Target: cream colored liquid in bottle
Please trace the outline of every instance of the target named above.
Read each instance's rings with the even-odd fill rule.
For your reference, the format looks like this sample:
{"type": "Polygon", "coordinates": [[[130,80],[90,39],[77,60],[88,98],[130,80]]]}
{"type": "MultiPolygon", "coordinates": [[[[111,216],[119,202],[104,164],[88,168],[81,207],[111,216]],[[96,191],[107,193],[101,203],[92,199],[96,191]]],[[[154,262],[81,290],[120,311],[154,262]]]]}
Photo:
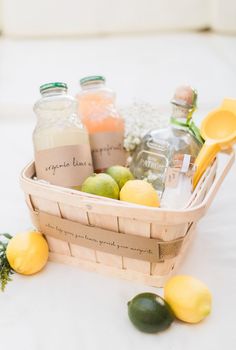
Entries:
{"type": "Polygon", "coordinates": [[[42,98],[34,104],[34,111],[37,116],[37,124],[33,133],[33,139],[35,158],[36,175],[39,180],[44,180],[54,185],[79,189],[84,180],[93,173],[91,153],[88,133],[86,129],[82,124],[76,113],[76,100],[67,94],[67,85],[64,83],[49,83],[41,86],[40,90],[42,98]]]}

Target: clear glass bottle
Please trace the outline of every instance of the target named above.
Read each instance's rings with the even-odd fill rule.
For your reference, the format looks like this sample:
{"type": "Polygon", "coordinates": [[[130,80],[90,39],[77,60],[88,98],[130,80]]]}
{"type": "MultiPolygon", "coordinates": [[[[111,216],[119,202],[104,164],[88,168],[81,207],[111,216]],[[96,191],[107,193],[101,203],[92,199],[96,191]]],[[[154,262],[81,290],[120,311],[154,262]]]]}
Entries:
{"type": "Polygon", "coordinates": [[[82,121],[89,131],[93,162],[95,171],[100,172],[113,165],[125,165],[126,157],[126,153],[123,147],[124,139],[124,121],[118,112],[115,105],[115,93],[105,85],[105,78],[101,76],[89,76],[80,80],[81,91],[78,94],[78,112],[82,121]]]}
{"type": "Polygon", "coordinates": [[[192,115],[196,107],[197,94],[195,90],[188,86],[181,86],[176,91],[174,97],[171,102],[173,107],[169,126],[162,129],[152,130],[145,135],[140,144],[136,149],[132,156],[132,161],[130,165],[131,171],[137,179],[145,179],[153,185],[162,199],[162,206],[178,207],[185,203],[187,198],[191,193],[191,180],[194,160],[201,149],[202,144],[202,140],[197,128],[191,120],[192,115]],[[182,194],[182,198],[178,198],[182,194]]]}
{"type": "Polygon", "coordinates": [[[38,179],[45,180],[54,185],[75,188],[79,189],[80,186],[87,177],[93,173],[92,160],[88,132],[81,122],[77,115],[77,104],[75,98],[67,94],[67,85],[64,83],[57,82],[41,85],[40,90],[42,97],[34,104],[34,111],[37,116],[37,124],[33,133],[33,139],[35,159],[36,175],[38,179]]]}

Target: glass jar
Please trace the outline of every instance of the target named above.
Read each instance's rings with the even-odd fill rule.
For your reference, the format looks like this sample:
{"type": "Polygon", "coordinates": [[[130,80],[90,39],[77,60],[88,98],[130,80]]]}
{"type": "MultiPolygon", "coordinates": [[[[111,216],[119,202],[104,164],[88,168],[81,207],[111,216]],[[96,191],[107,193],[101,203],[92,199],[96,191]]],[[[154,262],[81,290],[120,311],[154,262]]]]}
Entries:
{"type": "Polygon", "coordinates": [[[51,184],[79,189],[80,186],[87,177],[93,173],[92,160],[88,132],[81,122],[77,115],[77,104],[75,99],[71,96],[67,94],[67,84],[56,82],[42,85],[40,89],[42,97],[34,104],[34,111],[37,116],[37,124],[33,133],[33,139],[35,158],[36,175],[38,179],[45,180],[51,184]]]}
{"type": "Polygon", "coordinates": [[[78,112],[89,133],[94,169],[96,172],[100,172],[113,165],[125,165],[126,159],[126,153],[123,147],[124,139],[124,121],[118,112],[115,105],[115,93],[105,85],[105,78],[101,76],[89,76],[80,80],[81,91],[78,94],[78,112]]]}

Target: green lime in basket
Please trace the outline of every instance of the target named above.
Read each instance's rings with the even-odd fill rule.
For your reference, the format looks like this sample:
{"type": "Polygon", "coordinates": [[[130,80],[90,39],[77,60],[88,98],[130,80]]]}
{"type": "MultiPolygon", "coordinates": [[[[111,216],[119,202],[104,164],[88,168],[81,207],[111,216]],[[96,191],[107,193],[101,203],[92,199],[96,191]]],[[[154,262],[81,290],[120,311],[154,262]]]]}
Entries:
{"type": "Polygon", "coordinates": [[[121,189],[127,181],[135,179],[134,178],[134,177],[130,170],[126,167],[117,165],[116,166],[112,166],[107,169],[106,172],[108,174],[115,180],[119,187],[119,189],[121,189]]]}

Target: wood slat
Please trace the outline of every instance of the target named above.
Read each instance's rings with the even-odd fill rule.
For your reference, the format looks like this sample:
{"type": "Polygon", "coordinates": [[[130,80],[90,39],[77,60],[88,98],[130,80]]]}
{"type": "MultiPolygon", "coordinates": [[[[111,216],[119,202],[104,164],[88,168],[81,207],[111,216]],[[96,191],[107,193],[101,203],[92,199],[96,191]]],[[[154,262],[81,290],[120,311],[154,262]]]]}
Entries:
{"type": "MultiPolygon", "coordinates": [[[[87,213],[87,212],[79,208],[72,206],[66,205],[68,204],[59,203],[60,211],[63,218],[71,220],[87,225],[89,224],[87,213]]],[[[94,250],[84,247],[79,246],[74,244],[69,244],[71,255],[78,258],[96,262],[96,255],[94,250]]]]}
{"type": "MultiPolygon", "coordinates": [[[[119,232],[118,222],[117,221],[117,217],[113,216],[104,215],[93,213],[88,213],[89,223],[94,226],[111,230],[117,232],[119,232]]],[[[122,269],[123,268],[123,264],[122,257],[108,253],[101,252],[97,250],[96,253],[96,258],[98,263],[100,263],[122,269]]]]}
{"type": "MultiPolygon", "coordinates": [[[[148,223],[144,221],[140,221],[132,219],[123,218],[119,218],[119,227],[120,231],[124,234],[130,234],[137,235],[145,237],[150,237],[150,223],[148,223]]],[[[138,260],[124,257],[123,260],[123,267],[128,270],[137,271],[150,275],[150,263],[145,261],[138,260]]]]}
{"type": "MultiPolygon", "coordinates": [[[[58,205],[57,202],[51,201],[44,198],[39,197],[35,196],[31,196],[31,204],[32,202],[34,208],[42,211],[56,216],[61,217],[61,213],[58,205]]],[[[71,256],[70,248],[68,243],[54,238],[47,235],[46,238],[48,242],[50,251],[60,254],[71,256]]]]}

